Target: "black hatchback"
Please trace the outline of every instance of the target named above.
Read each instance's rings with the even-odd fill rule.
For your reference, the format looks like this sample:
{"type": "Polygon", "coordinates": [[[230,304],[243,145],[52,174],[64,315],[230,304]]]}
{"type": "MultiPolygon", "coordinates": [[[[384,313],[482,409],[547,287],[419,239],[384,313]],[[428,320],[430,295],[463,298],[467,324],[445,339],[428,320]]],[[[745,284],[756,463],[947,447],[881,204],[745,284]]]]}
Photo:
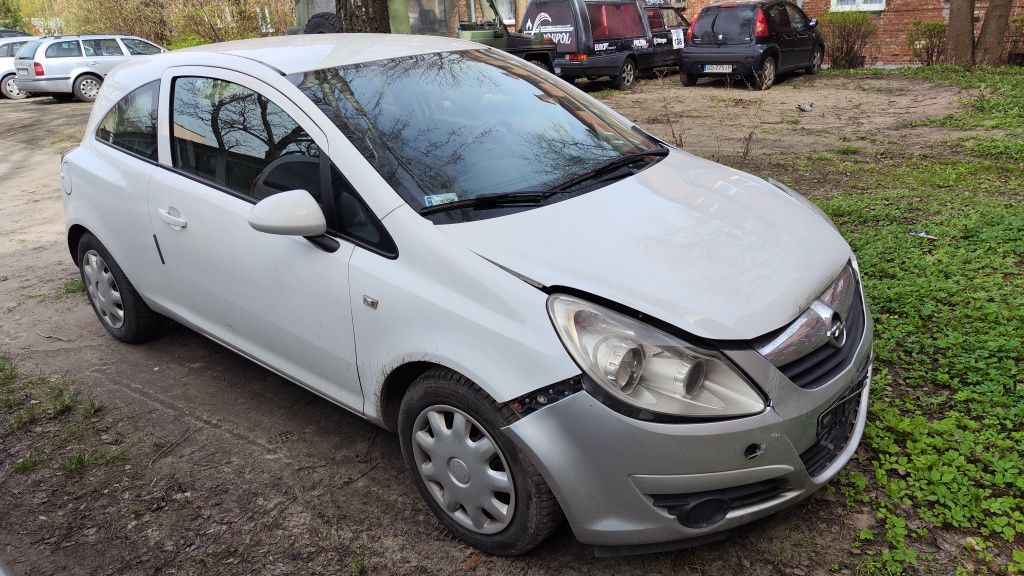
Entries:
{"type": "Polygon", "coordinates": [[[795,4],[782,0],[742,0],[721,2],[707,6],[697,16],[688,28],[686,44],[681,54],[680,75],[683,86],[693,86],[700,77],[709,76],[743,78],[762,90],[773,86],[779,72],[803,70],[810,74],[816,74],[820,69],[824,53],[824,43],[816,21],[807,17],[795,4]]]}

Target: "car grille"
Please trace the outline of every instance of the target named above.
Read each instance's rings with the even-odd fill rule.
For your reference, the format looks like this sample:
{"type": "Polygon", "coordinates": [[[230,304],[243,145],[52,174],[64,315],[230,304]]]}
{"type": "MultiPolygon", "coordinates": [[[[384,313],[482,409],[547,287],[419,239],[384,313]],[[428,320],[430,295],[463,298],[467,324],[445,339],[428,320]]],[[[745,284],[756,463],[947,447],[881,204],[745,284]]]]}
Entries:
{"type": "Polygon", "coordinates": [[[860,283],[857,282],[853,301],[846,326],[846,337],[842,347],[837,348],[827,343],[799,358],[780,367],[780,371],[796,385],[806,389],[816,388],[828,382],[851,364],[864,332],[866,320],[861,293],[860,283]]]}
{"type": "Polygon", "coordinates": [[[666,509],[668,513],[676,517],[681,524],[695,528],[702,528],[710,526],[723,519],[729,511],[752,506],[772,500],[789,490],[789,483],[783,477],[740,486],[695,493],[652,495],[654,506],[666,509]]]}
{"type": "Polygon", "coordinates": [[[867,380],[867,366],[862,374],[839,396],[839,400],[833,404],[818,417],[817,437],[815,443],[799,455],[809,476],[816,477],[822,474],[836,459],[848,444],[853,433],[859,412],[861,395],[867,380]]]}

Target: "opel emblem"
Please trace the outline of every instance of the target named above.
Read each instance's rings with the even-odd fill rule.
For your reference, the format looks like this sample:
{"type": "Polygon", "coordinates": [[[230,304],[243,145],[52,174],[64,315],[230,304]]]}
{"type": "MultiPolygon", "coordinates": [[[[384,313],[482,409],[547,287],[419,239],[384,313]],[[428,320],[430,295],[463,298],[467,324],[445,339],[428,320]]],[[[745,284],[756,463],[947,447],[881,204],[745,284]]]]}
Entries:
{"type": "Polygon", "coordinates": [[[828,339],[828,343],[837,349],[841,348],[845,344],[846,336],[846,330],[844,322],[837,312],[832,315],[830,328],[827,333],[828,339]]]}

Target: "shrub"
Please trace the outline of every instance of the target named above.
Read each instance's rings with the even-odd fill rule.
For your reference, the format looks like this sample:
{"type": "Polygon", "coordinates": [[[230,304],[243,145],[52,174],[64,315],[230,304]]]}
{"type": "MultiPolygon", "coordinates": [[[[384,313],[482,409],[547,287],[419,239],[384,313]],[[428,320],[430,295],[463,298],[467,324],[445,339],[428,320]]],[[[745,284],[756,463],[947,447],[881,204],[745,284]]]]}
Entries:
{"type": "Polygon", "coordinates": [[[862,12],[828,12],[819,19],[823,36],[825,40],[826,53],[833,68],[859,68],[864,66],[866,49],[869,41],[874,37],[877,31],[877,27],[870,15],[862,12]]]}
{"type": "Polygon", "coordinates": [[[1007,34],[1008,42],[1008,63],[1013,65],[1024,66],[1024,15],[1011,18],[1007,34]]]}
{"type": "Polygon", "coordinates": [[[915,58],[924,66],[931,66],[941,62],[946,48],[947,24],[942,21],[915,21],[907,31],[907,40],[915,58]]]}

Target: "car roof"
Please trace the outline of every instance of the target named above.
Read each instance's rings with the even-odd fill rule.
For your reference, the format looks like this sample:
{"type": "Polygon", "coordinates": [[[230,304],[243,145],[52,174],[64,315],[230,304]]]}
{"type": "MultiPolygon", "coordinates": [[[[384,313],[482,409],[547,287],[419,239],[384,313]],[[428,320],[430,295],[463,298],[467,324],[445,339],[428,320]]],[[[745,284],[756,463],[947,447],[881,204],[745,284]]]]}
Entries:
{"type": "Polygon", "coordinates": [[[29,36],[13,36],[9,37],[0,37],[0,44],[4,44],[14,42],[22,42],[31,41],[37,39],[37,37],[29,36]]]}
{"type": "Polygon", "coordinates": [[[133,35],[117,34],[81,34],[77,35],[68,35],[46,36],[39,37],[38,39],[48,41],[58,41],[75,40],[94,39],[117,38],[133,38],[144,39],[133,35]]]}
{"type": "Polygon", "coordinates": [[[262,63],[285,74],[290,74],[360,63],[422,54],[483,48],[481,44],[447,37],[404,34],[366,34],[344,33],[332,34],[296,35],[261,38],[224,42],[177,50],[172,53],[196,55],[196,64],[202,64],[201,53],[233,55],[262,63]]]}
{"type": "Polygon", "coordinates": [[[747,5],[768,4],[775,0],[722,0],[708,5],[707,8],[716,7],[730,7],[734,5],[747,5]]]}

